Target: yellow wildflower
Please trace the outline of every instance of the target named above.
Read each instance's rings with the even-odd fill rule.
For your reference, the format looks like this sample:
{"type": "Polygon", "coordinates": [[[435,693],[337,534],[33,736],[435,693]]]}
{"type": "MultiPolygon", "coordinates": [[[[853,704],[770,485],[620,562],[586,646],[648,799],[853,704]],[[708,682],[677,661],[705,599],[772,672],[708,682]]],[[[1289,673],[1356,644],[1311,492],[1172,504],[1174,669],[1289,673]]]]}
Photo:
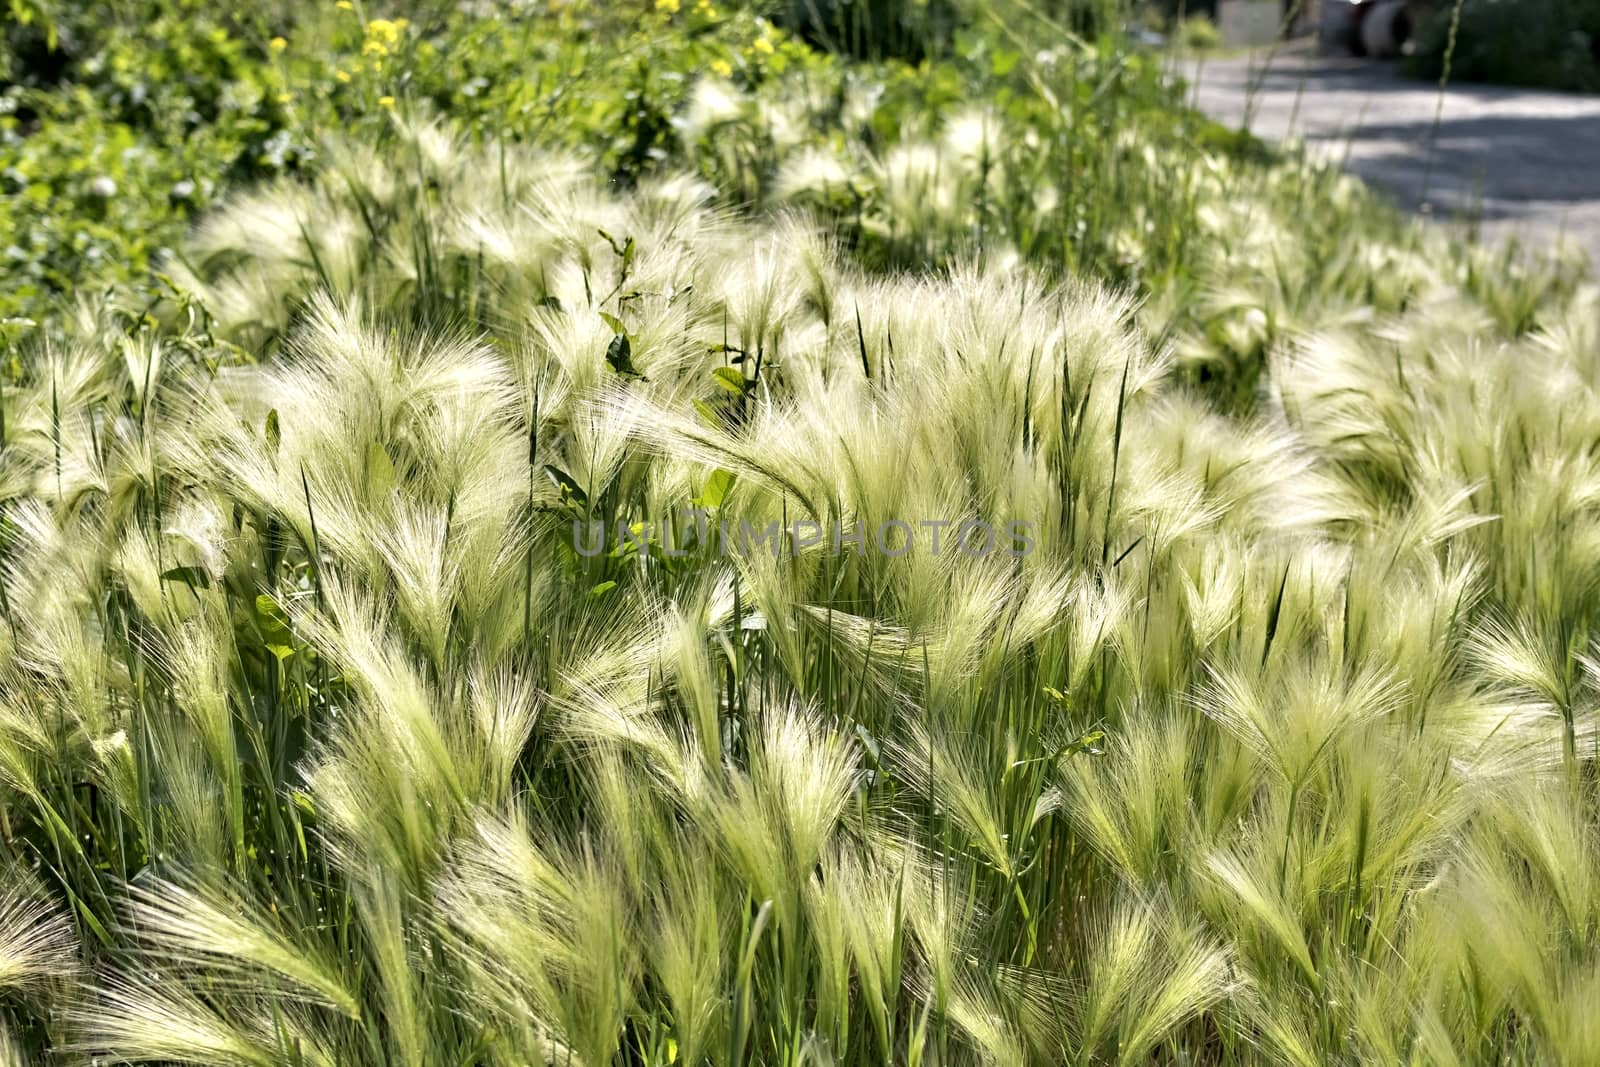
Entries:
{"type": "Polygon", "coordinates": [[[386,19],[375,19],[368,22],[366,31],[369,38],[387,45],[392,45],[397,42],[403,28],[400,23],[386,19]]]}
{"type": "Polygon", "coordinates": [[[287,40],[281,36],[275,36],[269,42],[269,47],[271,51],[280,53],[287,49],[287,40]]]}
{"type": "Polygon", "coordinates": [[[276,95],[277,102],[286,104],[292,101],[292,94],[287,92],[282,92],[276,95]]]}
{"type": "Polygon", "coordinates": [[[337,0],[336,7],[342,10],[349,10],[353,9],[353,3],[349,0],[337,0]]]}
{"type": "Polygon", "coordinates": [[[395,97],[386,95],[378,98],[378,103],[381,107],[392,110],[395,106],[395,97]]]}
{"type": "Polygon", "coordinates": [[[341,83],[348,83],[351,79],[351,75],[347,72],[343,70],[337,70],[334,77],[341,83]]]}
{"type": "Polygon", "coordinates": [[[708,65],[712,72],[720,77],[726,78],[731,77],[733,70],[731,65],[726,60],[720,59],[715,59],[708,65]]]}
{"type": "Polygon", "coordinates": [[[774,51],[774,47],[769,39],[762,37],[756,39],[752,44],[752,49],[756,52],[765,55],[771,55],[774,51]]]}

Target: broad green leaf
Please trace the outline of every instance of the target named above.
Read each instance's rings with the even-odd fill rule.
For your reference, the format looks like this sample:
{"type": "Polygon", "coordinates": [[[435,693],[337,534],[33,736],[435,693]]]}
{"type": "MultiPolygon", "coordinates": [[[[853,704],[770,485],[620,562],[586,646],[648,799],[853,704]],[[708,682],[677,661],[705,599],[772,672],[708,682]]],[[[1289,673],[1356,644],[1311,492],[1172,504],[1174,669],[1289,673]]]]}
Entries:
{"type": "Polygon", "coordinates": [[[642,377],[632,364],[631,359],[632,345],[626,333],[618,333],[613,339],[607,349],[605,357],[608,363],[616,372],[625,376],[642,377]]]}
{"type": "Polygon", "coordinates": [[[700,506],[715,509],[722,506],[735,481],[735,475],[724,469],[717,469],[710,475],[699,499],[700,506]]]}
{"type": "Polygon", "coordinates": [[[736,396],[742,396],[751,386],[741,371],[731,367],[720,367],[713,372],[713,376],[719,386],[736,396]]]}
{"type": "Polygon", "coordinates": [[[589,499],[583,488],[566,472],[550,465],[545,465],[544,471],[554,484],[561,490],[564,497],[581,506],[587,506],[589,499]]]}
{"type": "Polygon", "coordinates": [[[264,647],[280,661],[286,660],[295,653],[293,635],[286,615],[280,605],[270,595],[262,594],[256,597],[256,624],[263,638],[264,647]]]}
{"type": "Polygon", "coordinates": [[[374,441],[369,444],[366,459],[366,478],[369,489],[374,495],[382,496],[388,493],[395,485],[396,477],[392,462],[384,446],[380,442],[374,441]]]}

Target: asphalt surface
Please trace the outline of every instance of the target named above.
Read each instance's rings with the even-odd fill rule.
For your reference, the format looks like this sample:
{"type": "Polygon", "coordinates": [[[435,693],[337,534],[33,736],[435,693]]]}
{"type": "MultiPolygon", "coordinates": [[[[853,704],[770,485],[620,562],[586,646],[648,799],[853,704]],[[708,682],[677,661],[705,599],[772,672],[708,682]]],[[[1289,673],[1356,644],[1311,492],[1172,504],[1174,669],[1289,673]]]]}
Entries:
{"type": "Polygon", "coordinates": [[[1437,86],[1402,78],[1390,62],[1324,57],[1299,49],[1185,63],[1192,103],[1218,120],[1269,139],[1302,138],[1311,149],[1343,159],[1348,170],[1393,196],[1403,207],[1439,218],[1476,222],[1489,237],[1516,236],[1532,250],[1577,245],[1600,267],[1600,97],[1484,86],[1451,86],[1441,93],[1437,86]]]}

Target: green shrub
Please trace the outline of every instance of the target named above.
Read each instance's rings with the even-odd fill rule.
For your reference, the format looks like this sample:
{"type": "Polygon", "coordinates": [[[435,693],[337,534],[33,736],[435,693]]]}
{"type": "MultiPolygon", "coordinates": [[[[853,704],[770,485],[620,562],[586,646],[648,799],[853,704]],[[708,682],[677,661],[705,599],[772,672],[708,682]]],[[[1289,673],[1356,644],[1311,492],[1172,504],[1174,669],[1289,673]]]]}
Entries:
{"type": "Polygon", "coordinates": [[[592,148],[614,176],[628,182],[676,155],[671,121],[696,75],[709,64],[735,60],[750,78],[804,53],[744,55],[761,33],[752,14],[733,12],[670,15],[648,3],[558,5],[556,11],[508,9],[506,13],[445,12],[423,3],[408,5],[420,21],[378,18],[350,3],[237,7],[192,0],[156,0],[135,6],[98,0],[55,13],[56,47],[49,47],[43,15],[5,26],[15,81],[0,90],[0,228],[11,237],[0,255],[14,283],[0,294],[0,317],[38,317],[59,296],[145,281],[164,250],[174,246],[196,211],[210,205],[227,186],[302,172],[328,130],[382,130],[401,106],[445,112],[487,136],[540,137],[551,143],[592,148]]]}
{"type": "Polygon", "coordinates": [[[874,59],[897,57],[914,61],[942,49],[954,30],[965,23],[970,0],[784,0],[779,16],[781,23],[822,48],[874,59]]]}
{"type": "MultiPolygon", "coordinates": [[[[72,21],[62,23],[55,49],[45,47],[12,74],[17,80],[0,92],[0,180],[7,194],[0,202],[0,230],[12,235],[4,254],[12,283],[0,297],[0,315],[34,315],[58,294],[84,291],[144,278],[154,256],[178,237],[190,213],[209,204],[223,185],[295,171],[311,151],[309,138],[297,132],[283,81],[262,48],[202,15],[202,8],[155,7],[138,20],[116,19],[110,6],[90,5],[72,21]]],[[[8,36],[36,33],[37,25],[7,28],[8,36]]]]}
{"type": "MultiPolygon", "coordinates": [[[[1600,91],[1600,3],[1595,0],[1461,0],[1454,50],[1448,61],[1451,80],[1525,86],[1589,92],[1600,91]]],[[[1436,80],[1444,73],[1451,23],[1457,5],[1443,0],[1434,6],[1417,31],[1415,53],[1406,60],[1408,70],[1418,76],[1436,80]]]]}
{"type": "Polygon", "coordinates": [[[1179,40],[1186,48],[1199,50],[1220,47],[1222,39],[1215,23],[1205,15],[1191,15],[1183,20],[1178,29],[1179,40]]]}

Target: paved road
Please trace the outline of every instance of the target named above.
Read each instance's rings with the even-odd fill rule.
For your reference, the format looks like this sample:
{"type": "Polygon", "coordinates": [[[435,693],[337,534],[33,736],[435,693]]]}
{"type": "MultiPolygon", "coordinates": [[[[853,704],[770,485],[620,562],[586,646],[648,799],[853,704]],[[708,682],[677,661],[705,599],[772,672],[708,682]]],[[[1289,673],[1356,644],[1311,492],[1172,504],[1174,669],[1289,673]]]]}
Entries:
{"type": "Polygon", "coordinates": [[[1436,86],[1401,78],[1391,64],[1287,52],[1268,58],[1265,53],[1186,64],[1193,103],[1219,120],[1236,126],[1249,119],[1249,130],[1266,138],[1302,137],[1315,150],[1347,157],[1347,169],[1394,196],[1405,207],[1439,216],[1480,220],[1486,235],[1517,235],[1531,248],[1550,248],[1563,241],[1584,248],[1600,268],[1600,97],[1481,86],[1453,86],[1441,96],[1436,86]]]}

